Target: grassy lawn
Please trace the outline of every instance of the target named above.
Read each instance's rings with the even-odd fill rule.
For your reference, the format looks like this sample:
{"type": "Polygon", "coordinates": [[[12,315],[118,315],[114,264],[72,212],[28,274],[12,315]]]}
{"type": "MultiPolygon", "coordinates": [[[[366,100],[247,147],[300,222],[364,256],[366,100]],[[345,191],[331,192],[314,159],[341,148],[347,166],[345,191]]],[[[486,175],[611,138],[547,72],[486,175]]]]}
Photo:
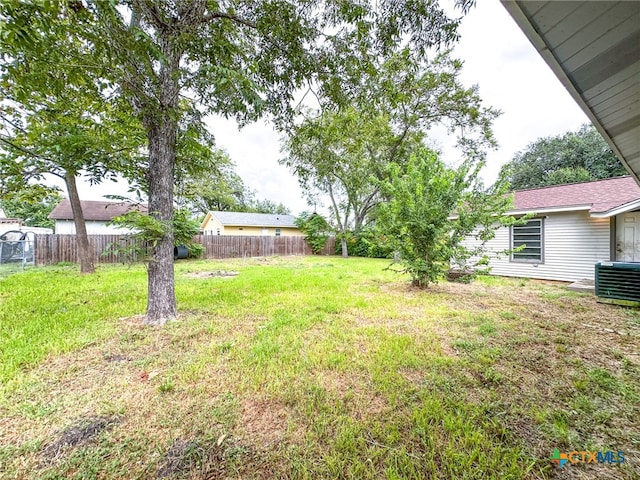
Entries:
{"type": "Polygon", "coordinates": [[[0,279],[0,478],[118,478],[490,479],[550,478],[609,479],[640,479],[640,312],[596,303],[592,296],[570,293],[557,283],[483,277],[470,285],[444,283],[423,292],[409,287],[407,279],[385,270],[388,261],[326,257],[294,257],[229,261],[180,261],[176,266],[176,287],[181,317],[161,330],[140,325],[145,305],[146,279],[144,267],[101,266],[95,276],[80,276],[74,267],[39,268],[0,279]],[[548,460],[556,447],[560,452],[601,450],[624,451],[626,462],[620,465],[576,464],[559,469],[548,460]],[[238,276],[220,277],[218,271],[238,271],[238,276]]]}

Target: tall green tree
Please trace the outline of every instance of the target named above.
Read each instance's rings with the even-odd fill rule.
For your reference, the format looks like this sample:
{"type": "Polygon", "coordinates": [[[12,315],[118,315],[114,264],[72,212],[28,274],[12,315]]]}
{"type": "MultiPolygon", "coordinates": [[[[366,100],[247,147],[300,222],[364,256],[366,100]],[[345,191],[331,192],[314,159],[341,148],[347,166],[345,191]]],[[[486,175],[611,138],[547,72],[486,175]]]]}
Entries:
{"type": "MultiPolygon", "coordinates": [[[[85,63],[87,75],[97,81],[104,80],[129,103],[145,129],[148,145],[149,213],[166,227],[166,233],[156,247],[148,269],[148,298],[146,322],[159,325],[176,316],[173,264],[173,235],[171,225],[178,125],[181,117],[180,97],[187,94],[197,101],[202,110],[236,118],[242,123],[270,114],[282,128],[293,112],[291,101],[295,93],[309,82],[315,82],[322,90],[337,92],[336,85],[352,82],[356,76],[344,74],[343,65],[358,52],[370,52],[369,58],[389,55],[401,45],[408,45],[414,55],[424,58],[433,46],[455,40],[459,19],[449,17],[435,0],[365,2],[339,1],[316,2],[276,0],[248,2],[185,0],[158,2],[139,0],[106,2],[49,2],[41,9],[35,22],[12,2],[1,13],[10,32],[3,35],[27,50],[33,30],[46,32],[49,26],[74,15],[78,21],[70,22],[68,35],[93,52],[93,60],[85,63]]],[[[470,0],[456,0],[455,4],[465,10],[474,2],[470,0]]]]}
{"type": "Polygon", "coordinates": [[[411,152],[422,145],[432,127],[444,124],[452,134],[458,134],[458,144],[463,155],[482,156],[485,149],[494,145],[490,122],[500,113],[483,106],[476,87],[468,88],[462,85],[458,78],[462,64],[445,53],[438,56],[430,63],[416,62],[406,49],[383,61],[378,68],[366,75],[354,93],[355,102],[352,106],[335,111],[314,112],[292,130],[284,145],[286,156],[282,161],[298,176],[302,188],[310,196],[324,194],[330,199],[329,207],[340,238],[343,257],[347,255],[347,232],[353,230],[357,235],[382,198],[377,180],[383,180],[388,163],[405,164],[411,152]]]}
{"type": "Polygon", "coordinates": [[[522,189],[610,178],[627,174],[625,169],[598,131],[592,125],[583,125],[578,131],[565,133],[561,135],[540,138],[534,142],[530,143],[527,148],[517,153],[511,161],[503,167],[504,171],[509,177],[509,181],[514,189],[522,189]]]}
{"type": "Polygon", "coordinates": [[[495,236],[495,232],[500,226],[512,224],[515,219],[504,216],[511,203],[511,197],[507,195],[508,183],[502,178],[491,188],[485,189],[478,175],[484,163],[473,158],[469,159],[456,168],[449,168],[440,160],[436,152],[423,148],[413,154],[405,167],[395,164],[388,165],[389,179],[381,183],[381,189],[389,201],[380,205],[376,228],[386,236],[400,256],[403,272],[410,274],[414,286],[425,287],[436,282],[453,263],[463,268],[474,268],[487,262],[486,242],[495,236]]]}
{"type": "Polygon", "coordinates": [[[248,212],[282,214],[289,214],[290,210],[284,205],[267,199],[259,200],[255,198],[255,192],[245,185],[242,179],[235,171],[235,165],[227,153],[216,148],[214,142],[207,145],[206,138],[200,137],[194,137],[195,148],[184,148],[179,141],[176,162],[178,166],[184,165],[176,181],[175,196],[176,204],[180,207],[187,208],[195,214],[205,215],[210,211],[225,211],[248,212]]]}
{"type": "Polygon", "coordinates": [[[290,215],[292,210],[281,202],[277,203],[268,199],[263,200],[254,200],[249,206],[248,210],[256,213],[275,214],[286,215],[290,215]]]}
{"type": "MultiPolygon", "coordinates": [[[[43,103],[39,101],[21,110],[22,125],[18,127],[17,120],[11,133],[0,137],[5,147],[0,155],[0,189],[5,192],[19,192],[35,182],[42,182],[48,174],[63,180],[71,205],[76,231],[81,272],[90,273],[94,272],[93,253],[89,245],[85,223],[77,187],[77,178],[84,177],[94,184],[110,179],[116,180],[115,172],[130,164],[124,157],[138,154],[134,147],[124,147],[112,140],[118,138],[122,143],[127,141],[121,130],[122,123],[108,118],[103,105],[91,106],[84,102],[87,98],[78,93],[70,96],[62,94],[43,103]]],[[[141,139],[135,140],[139,148],[141,139]]]]}
{"type": "Polygon", "coordinates": [[[386,115],[382,114],[372,117],[362,115],[352,106],[338,112],[328,111],[317,117],[309,117],[300,125],[296,127],[283,146],[287,157],[281,161],[288,166],[297,176],[302,188],[310,199],[320,195],[328,197],[331,217],[342,246],[342,256],[347,257],[347,233],[351,230],[359,231],[364,223],[368,214],[379,201],[379,190],[373,178],[382,173],[385,163],[392,160],[395,156],[394,152],[384,151],[391,149],[396,138],[386,115]]]}

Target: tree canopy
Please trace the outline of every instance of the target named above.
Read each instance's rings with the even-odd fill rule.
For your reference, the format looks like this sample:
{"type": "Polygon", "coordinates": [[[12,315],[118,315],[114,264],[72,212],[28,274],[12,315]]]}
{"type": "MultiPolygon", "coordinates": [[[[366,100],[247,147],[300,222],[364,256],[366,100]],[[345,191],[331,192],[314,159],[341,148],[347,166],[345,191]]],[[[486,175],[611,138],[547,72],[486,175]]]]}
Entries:
{"type": "Polygon", "coordinates": [[[499,112],[483,106],[476,88],[463,86],[458,77],[463,64],[445,53],[438,55],[430,62],[417,62],[405,49],[382,61],[373,72],[366,73],[349,107],[310,112],[304,121],[292,128],[283,148],[286,156],[281,162],[288,166],[298,176],[301,186],[309,197],[321,195],[328,197],[332,219],[341,238],[342,254],[347,255],[346,232],[352,230],[358,234],[381,200],[379,182],[385,178],[389,163],[406,164],[411,153],[422,146],[430,129],[437,125],[443,125],[453,134],[457,134],[461,154],[470,158],[483,158],[485,148],[495,145],[490,125],[499,112]]]}
{"type": "Polygon", "coordinates": [[[565,133],[561,135],[540,138],[534,142],[530,143],[527,148],[517,153],[511,161],[503,167],[503,171],[507,174],[513,190],[572,183],[609,178],[626,175],[626,171],[614,153],[596,129],[590,125],[583,125],[578,131],[565,133]]]}
{"type": "Polygon", "coordinates": [[[175,198],[178,206],[189,209],[193,213],[197,215],[205,215],[210,211],[227,211],[290,214],[289,208],[282,204],[267,199],[261,200],[255,198],[255,192],[247,186],[235,170],[235,164],[226,152],[211,145],[207,148],[201,148],[201,154],[198,161],[194,162],[194,156],[188,156],[183,160],[177,158],[178,165],[184,164],[189,168],[176,179],[175,198]]]}
{"type": "Polygon", "coordinates": [[[17,218],[22,219],[27,226],[53,228],[55,223],[54,220],[48,218],[48,216],[62,198],[57,190],[53,188],[43,188],[39,185],[29,185],[23,189],[12,192],[8,195],[3,196],[0,200],[0,206],[9,218],[17,218]]]}

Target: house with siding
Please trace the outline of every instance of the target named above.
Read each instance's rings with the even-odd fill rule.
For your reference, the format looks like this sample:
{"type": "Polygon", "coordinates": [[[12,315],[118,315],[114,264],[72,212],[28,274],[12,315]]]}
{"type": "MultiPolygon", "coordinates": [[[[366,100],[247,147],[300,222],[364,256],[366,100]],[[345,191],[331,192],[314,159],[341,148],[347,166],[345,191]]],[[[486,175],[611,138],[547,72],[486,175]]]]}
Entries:
{"type": "Polygon", "coordinates": [[[239,212],[215,211],[209,211],[205,217],[201,225],[201,229],[205,235],[233,235],[256,236],[300,236],[304,235],[295,224],[295,217],[291,215],[253,213],[239,212]]]}
{"type": "Polygon", "coordinates": [[[14,218],[7,218],[6,215],[2,209],[0,209],[0,235],[8,231],[20,230],[23,224],[22,219],[14,218]]]}
{"type": "MultiPolygon", "coordinates": [[[[82,200],[81,206],[87,230],[87,234],[125,234],[130,233],[130,230],[117,227],[108,223],[115,217],[123,215],[132,210],[138,210],[146,213],[147,209],[146,205],[136,204],[125,202],[91,201],[82,200]]],[[[55,234],[76,234],[75,224],[69,199],[64,199],[56,206],[50,214],[49,218],[55,220],[55,234]]]]}
{"type": "Polygon", "coordinates": [[[491,273],[496,275],[565,281],[575,281],[594,278],[595,263],[602,261],[640,262],[640,187],[631,176],[596,181],[523,190],[514,192],[514,207],[508,214],[516,217],[528,214],[534,215],[523,225],[499,228],[494,239],[487,243],[488,251],[494,253],[490,262],[491,273]],[[507,255],[498,255],[501,251],[510,250],[524,245],[521,250],[507,255]]]}

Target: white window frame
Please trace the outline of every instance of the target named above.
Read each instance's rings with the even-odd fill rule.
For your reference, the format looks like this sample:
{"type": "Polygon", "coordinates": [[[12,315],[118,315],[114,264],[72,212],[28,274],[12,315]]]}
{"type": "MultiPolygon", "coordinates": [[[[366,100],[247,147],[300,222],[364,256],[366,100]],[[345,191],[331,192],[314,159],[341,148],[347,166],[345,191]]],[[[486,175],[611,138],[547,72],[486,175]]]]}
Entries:
{"type": "Polygon", "coordinates": [[[522,225],[514,225],[510,227],[510,250],[516,248],[524,243],[526,246],[526,238],[530,237],[532,242],[539,242],[540,247],[531,246],[527,248],[539,249],[539,258],[531,258],[521,257],[526,254],[523,252],[511,252],[510,257],[510,261],[515,263],[538,264],[544,264],[544,251],[545,247],[544,224],[544,218],[532,218],[522,225]],[[540,228],[538,233],[525,233],[518,230],[527,228],[529,229],[536,227],[540,228]]]}
{"type": "Polygon", "coordinates": [[[275,236],[279,237],[280,235],[281,237],[281,228],[275,228],[275,236]]]}

